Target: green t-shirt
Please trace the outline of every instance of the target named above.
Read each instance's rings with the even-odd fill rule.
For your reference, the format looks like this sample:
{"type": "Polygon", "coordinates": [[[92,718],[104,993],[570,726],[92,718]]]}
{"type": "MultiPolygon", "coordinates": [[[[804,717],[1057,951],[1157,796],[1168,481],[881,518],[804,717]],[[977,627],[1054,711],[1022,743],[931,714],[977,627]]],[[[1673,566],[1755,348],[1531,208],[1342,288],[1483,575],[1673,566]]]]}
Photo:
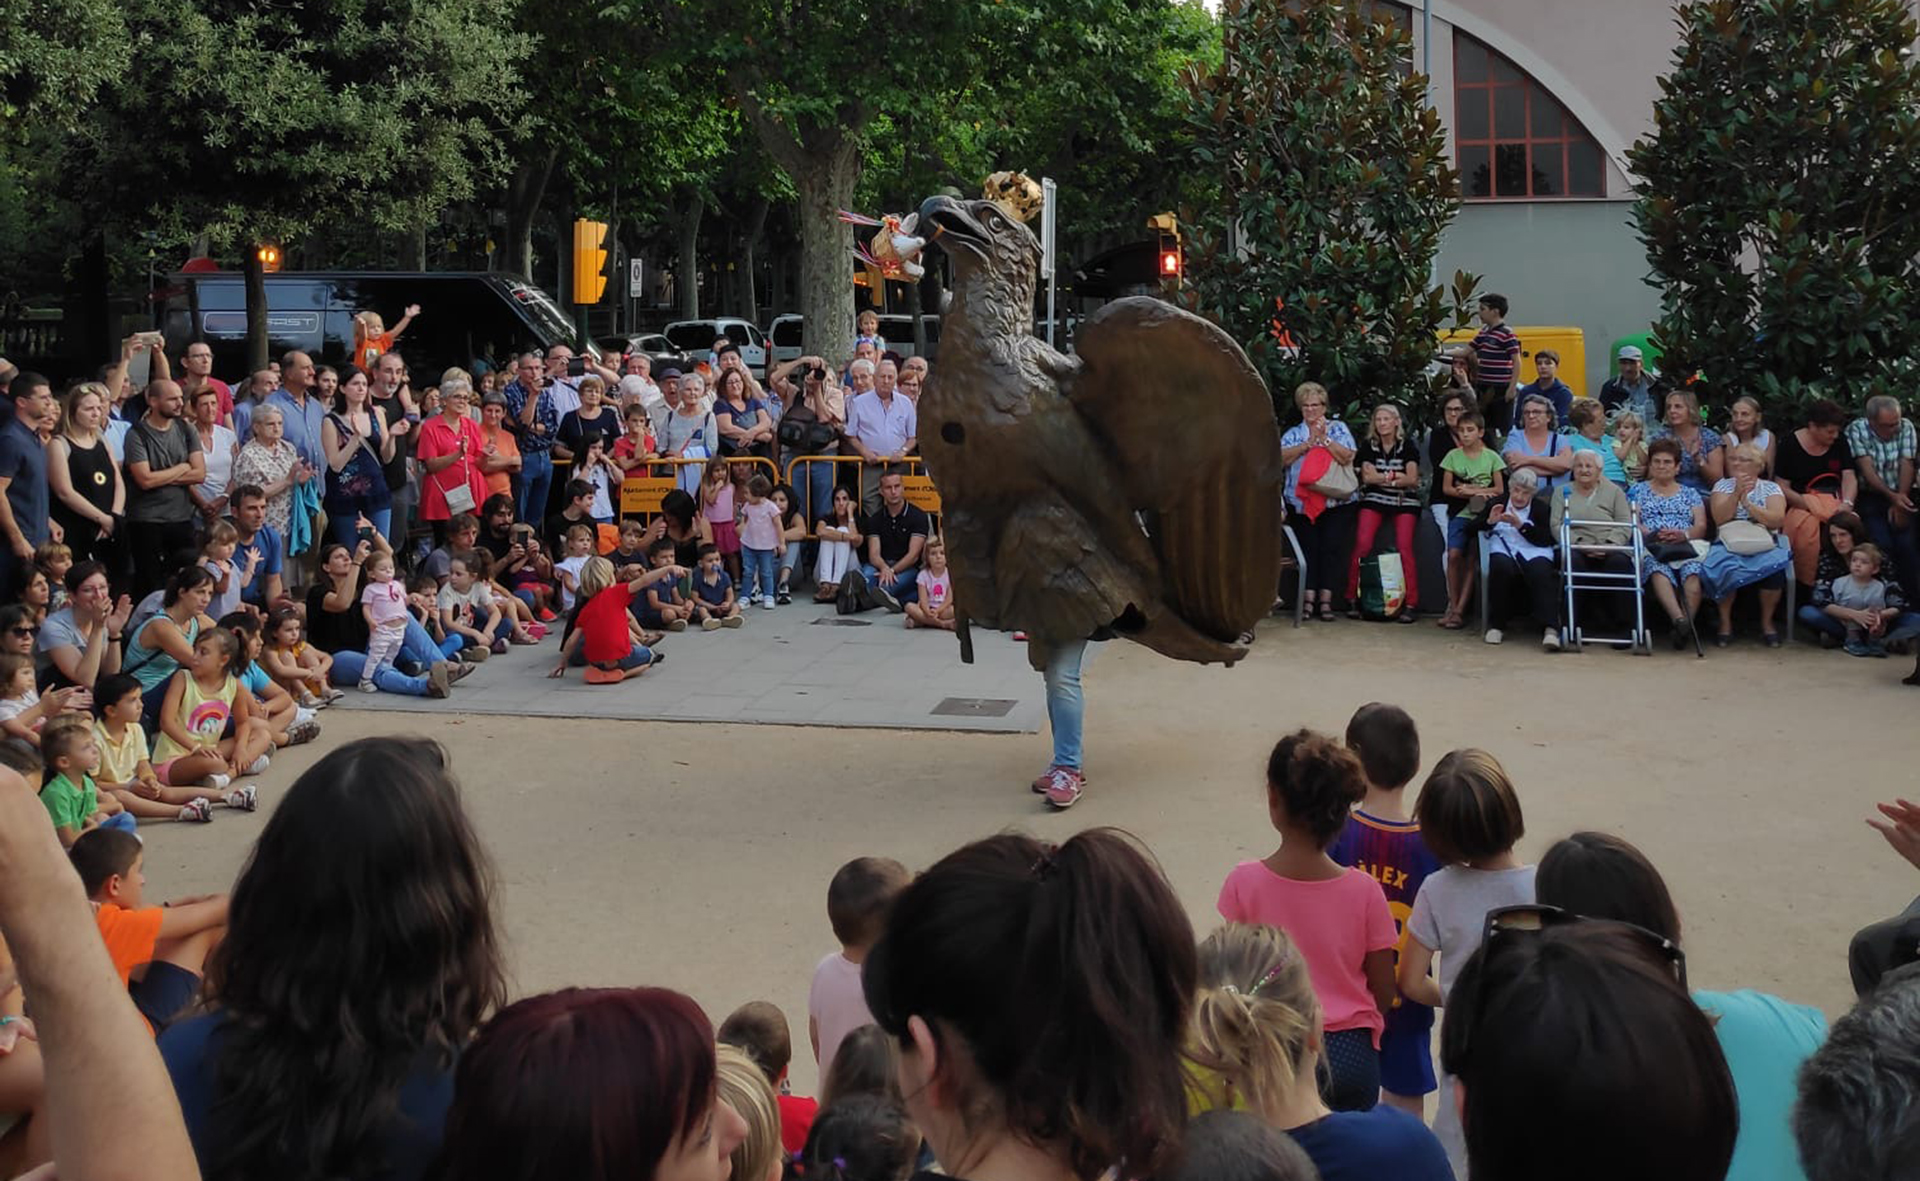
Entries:
{"type": "MultiPolygon", "coordinates": [[[[1456,487],[1462,486],[1489,489],[1493,486],[1495,475],[1506,467],[1503,458],[1491,448],[1483,446],[1478,456],[1469,456],[1463,449],[1455,448],[1446,455],[1440,465],[1443,471],[1454,473],[1456,487]]],[[[1456,515],[1469,519],[1479,516],[1463,503],[1456,515]]]]}
{"type": "Polygon", "coordinates": [[[81,785],[76,785],[62,773],[46,780],[39,797],[57,828],[80,828],[98,808],[97,791],[93,779],[83,774],[81,785]]]}

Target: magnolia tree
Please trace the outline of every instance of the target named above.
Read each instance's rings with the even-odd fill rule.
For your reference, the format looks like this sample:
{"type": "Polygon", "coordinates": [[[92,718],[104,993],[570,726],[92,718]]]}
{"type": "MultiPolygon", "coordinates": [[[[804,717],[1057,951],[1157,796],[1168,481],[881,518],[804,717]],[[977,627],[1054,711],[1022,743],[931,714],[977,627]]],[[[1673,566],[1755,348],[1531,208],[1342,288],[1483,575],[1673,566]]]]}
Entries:
{"type": "Polygon", "coordinates": [[[1629,153],[1638,195],[1633,215],[1663,300],[1656,332],[1668,373],[1693,377],[1708,400],[1722,405],[1743,394],[1757,395],[1776,423],[1797,423],[1802,404],[1823,396],[1853,405],[1878,392],[1912,396],[1920,336],[1920,62],[1914,57],[1916,19],[1904,0],[1708,0],[1679,7],[1681,41],[1654,107],[1654,130],[1629,153]]]}
{"type": "Polygon", "coordinates": [[[1284,418],[1295,386],[1310,379],[1328,387],[1336,408],[1393,399],[1422,412],[1439,330],[1464,324],[1477,280],[1461,272],[1447,285],[1434,285],[1430,269],[1443,233],[1460,205],[1459,186],[1440,118],[1427,102],[1427,78],[1413,71],[1408,34],[1371,5],[1334,0],[1225,0],[1222,6],[1225,57],[1218,69],[1190,75],[1190,127],[1198,170],[1221,187],[1186,217],[1190,301],[1239,339],[1267,379],[1284,418]]]}

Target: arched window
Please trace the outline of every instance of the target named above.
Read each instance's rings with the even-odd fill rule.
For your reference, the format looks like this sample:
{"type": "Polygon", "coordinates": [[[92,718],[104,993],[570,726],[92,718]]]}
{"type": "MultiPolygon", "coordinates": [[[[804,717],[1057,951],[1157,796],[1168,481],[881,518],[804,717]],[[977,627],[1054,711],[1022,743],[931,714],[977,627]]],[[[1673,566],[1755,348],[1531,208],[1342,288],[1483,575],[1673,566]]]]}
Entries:
{"type": "Polygon", "coordinates": [[[1455,29],[1455,113],[1453,129],[1463,194],[1467,199],[1525,199],[1606,196],[1606,174],[1603,154],[1597,142],[1545,88],[1505,57],[1477,39],[1455,29]]]}

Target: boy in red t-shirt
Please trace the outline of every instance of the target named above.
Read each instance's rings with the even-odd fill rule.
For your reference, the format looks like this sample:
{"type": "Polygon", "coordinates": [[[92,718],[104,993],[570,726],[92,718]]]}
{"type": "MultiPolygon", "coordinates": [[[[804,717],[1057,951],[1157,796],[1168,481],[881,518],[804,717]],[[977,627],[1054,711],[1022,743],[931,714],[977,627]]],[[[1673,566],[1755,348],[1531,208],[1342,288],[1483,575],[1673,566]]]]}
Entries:
{"type": "Polygon", "coordinates": [[[548,676],[560,679],[569,665],[585,665],[587,683],[616,683],[639,675],[665,657],[636,642],[637,626],[629,612],[633,596],[649,585],[687,576],[685,568],[670,563],[638,573],[630,582],[616,582],[614,568],[606,558],[594,556],[583,565],[579,578],[578,604],[561,647],[560,662],[548,676]]]}
{"type": "Polygon", "coordinates": [[[726,1018],[717,1030],[716,1041],[739,1048],[760,1068],[773,1088],[779,1112],[782,1144],[789,1154],[800,1152],[805,1146],[811,1126],[819,1107],[816,1099],[790,1095],[787,1078],[791,1055],[791,1035],[785,1014],[774,1004],[764,1001],[753,1001],[742,1005],[726,1018]]]}
{"type": "Polygon", "coordinates": [[[170,901],[151,907],[142,906],[144,886],[142,843],[131,833],[101,828],[82,833],[68,854],[95,909],[96,921],[122,983],[156,1035],[190,1006],[199,990],[204,962],[225,935],[229,903],[226,895],[208,895],[170,901]]]}

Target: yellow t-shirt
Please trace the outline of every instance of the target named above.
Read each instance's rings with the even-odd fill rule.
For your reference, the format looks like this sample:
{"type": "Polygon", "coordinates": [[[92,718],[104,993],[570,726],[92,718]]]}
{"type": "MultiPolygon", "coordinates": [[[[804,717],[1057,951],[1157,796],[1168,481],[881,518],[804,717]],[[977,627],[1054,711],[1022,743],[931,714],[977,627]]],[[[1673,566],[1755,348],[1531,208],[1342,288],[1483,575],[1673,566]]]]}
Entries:
{"type": "Polygon", "coordinates": [[[118,743],[114,740],[102,722],[96,721],[94,728],[96,739],[101,751],[101,762],[96,778],[99,782],[118,785],[129,783],[136,779],[140,762],[148,759],[150,754],[145,732],[138,723],[126,724],[123,738],[118,743]]]}

